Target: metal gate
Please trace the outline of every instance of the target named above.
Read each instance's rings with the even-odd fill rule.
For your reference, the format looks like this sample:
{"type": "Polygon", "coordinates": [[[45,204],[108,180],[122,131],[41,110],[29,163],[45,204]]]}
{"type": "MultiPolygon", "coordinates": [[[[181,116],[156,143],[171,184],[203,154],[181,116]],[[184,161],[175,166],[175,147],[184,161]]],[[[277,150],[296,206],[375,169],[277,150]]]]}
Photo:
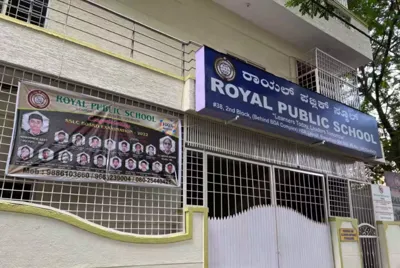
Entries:
{"type": "Polygon", "coordinates": [[[363,258],[364,268],[380,268],[379,249],[379,244],[374,213],[374,209],[372,199],[371,187],[370,184],[351,181],[350,182],[351,204],[352,208],[353,218],[357,218],[359,223],[359,230],[361,247],[362,247],[363,258]]]}
{"type": "Polygon", "coordinates": [[[276,267],[285,268],[300,267],[312,267],[319,268],[323,262],[325,268],[333,267],[333,262],[329,227],[327,220],[324,180],[322,175],[267,165],[259,163],[215,154],[204,153],[204,169],[206,176],[207,201],[209,209],[209,268],[241,268],[276,267]]]}
{"type": "Polygon", "coordinates": [[[380,266],[378,237],[374,216],[374,210],[372,200],[371,188],[370,184],[337,177],[328,177],[327,181],[329,209],[330,216],[337,217],[349,217],[358,219],[359,226],[360,242],[362,250],[363,262],[363,268],[379,268],[380,266]]]}
{"type": "Polygon", "coordinates": [[[279,260],[279,267],[284,268],[321,267],[328,268],[333,267],[333,258],[332,253],[330,228],[327,222],[327,216],[324,180],[324,175],[280,167],[273,167],[274,175],[276,207],[277,237],[279,260]]]}

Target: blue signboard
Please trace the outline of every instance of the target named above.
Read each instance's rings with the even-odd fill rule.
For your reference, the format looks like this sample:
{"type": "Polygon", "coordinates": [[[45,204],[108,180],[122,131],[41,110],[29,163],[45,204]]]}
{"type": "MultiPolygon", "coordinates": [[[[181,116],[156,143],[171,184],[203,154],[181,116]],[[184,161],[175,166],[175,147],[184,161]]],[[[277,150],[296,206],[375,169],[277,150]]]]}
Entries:
{"type": "Polygon", "coordinates": [[[348,153],[357,157],[368,158],[382,158],[382,151],[379,139],[377,122],[375,118],[350,107],[304,88],[284,79],[280,78],[246,63],[213,50],[207,47],[203,47],[196,54],[196,112],[224,120],[233,120],[237,124],[261,130],[272,134],[279,135],[311,144],[318,143],[348,153]]]}

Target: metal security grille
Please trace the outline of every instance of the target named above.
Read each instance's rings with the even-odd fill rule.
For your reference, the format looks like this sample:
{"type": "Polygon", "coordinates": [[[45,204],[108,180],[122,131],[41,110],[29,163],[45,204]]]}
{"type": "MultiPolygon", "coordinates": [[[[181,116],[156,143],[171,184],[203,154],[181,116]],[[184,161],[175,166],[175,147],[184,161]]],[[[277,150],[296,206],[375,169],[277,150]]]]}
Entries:
{"type": "Polygon", "coordinates": [[[333,57],[317,48],[315,48],[306,54],[305,61],[298,60],[297,65],[298,73],[297,71],[299,85],[308,88],[321,94],[355,108],[359,110],[360,104],[360,100],[357,85],[357,71],[353,68],[334,58],[333,57]]]}
{"type": "Polygon", "coordinates": [[[303,87],[311,90],[315,92],[317,91],[317,72],[314,66],[308,63],[298,60],[297,63],[297,74],[298,84],[303,87]]]}
{"type": "Polygon", "coordinates": [[[209,218],[222,218],[234,215],[245,211],[256,206],[263,206],[271,204],[270,168],[270,167],[255,163],[246,161],[242,161],[234,158],[223,157],[209,154],[207,158],[208,200],[209,212],[209,218]]]}
{"type": "Polygon", "coordinates": [[[324,185],[323,176],[319,175],[299,172],[293,170],[281,168],[274,168],[276,191],[276,197],[277,205],[280,206],[292,209],[312,220],[323,223],[327,222],[325,207],[324,185]]]}
{"type": "Polygon", "coordinates": [[[329,207],[329,212],[330,216],[335,217],[351,217],[351,213],[349,195],[349,187],[348,180],[346,179],[335,177],[328,177],[327,180],[329,207]]]}
{"type": "Polygon", "coordinates": [[[2,5],[0,1],[0,7],[2,7],[4,13],[8,16],[27,22],[31,24],[43,27],[44,26],[47,9],[48,4],[48,0],[4,0],[2,5]]]}
{"type": "Polygon", "coordinates": [[[351,197],[353,212],[353,217],[358,219],[359,226],[360,242],[362,247],[364,268],[380,268],[377,231],[375,223],[374,214],[374,210],[372,201],[372,197],[371,188],[370,184],[351,181],[350,184],[351,197]]]}
{"type": "Polygon", "coordinates": [[[192,150],[187,150],[186,153],[186,184],[186,194],[187,198],[186,199],[187,205],[202,206],[204,205],[203,192],[203,159],[204,155],[203,152],[196,151],[192,150]]]}
{"type": "Polygon", "coordinates": [[[183,231],[182,190],[177,188],[143,187],[97,183],[60,182],[21,179],[5,176],[5,170],[12,134],[18,81],[22,80],[33,81],[92,96],[131,106],[140,107],[151,111],[168,114],[182,118],[182,115],[173,111],[156,106],[137,101],[127,97],[73,83],[57,78],[13,67],[0,64],[0,188],[0,198],[28,202],[48,206],[67,211],[94,223],[123,232],[147,235],[159,235],[179,232],[183,231]]]}
{"type": "Polygon", "coordinates": [[[320,150],[314,146],[307,146],[298,144],[285,140],[272,137],[242,128],[203,118],[197,116],[187,115],[185,120],[187,128],[185,129],[186,139],[186,145],[191,147],[234,156],[274,164],[295,168],[300,168],[307,170],[348,178],[355,178],[361,180],[365,180],[365,165],[361,162],[356,162],[352,159],[320,150]]]}

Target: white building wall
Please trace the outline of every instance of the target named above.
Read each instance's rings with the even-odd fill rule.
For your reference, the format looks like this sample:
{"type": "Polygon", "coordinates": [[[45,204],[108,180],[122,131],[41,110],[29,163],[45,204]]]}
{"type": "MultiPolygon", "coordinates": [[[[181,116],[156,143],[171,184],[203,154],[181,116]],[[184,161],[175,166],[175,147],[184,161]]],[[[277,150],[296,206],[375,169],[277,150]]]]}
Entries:
{"type": "MultiPolygon", "coordinates": [[[[128,51],[117,50],[113,52],[124,58],[120,59],[61,38],[57,37],[4,20],[0,20],[0,39],[5,41],[0,43],[0,61],[18,65],[41,72],[89,85],[93,87],[107,90],[174,109],[186,111],[194,108],[194,84],[192,80],[183,81],[142,67],[129,62],[128,51]]],[[[179,1],[168,0],[160,1],[154,6],[155,1],[136,0],[134,5],[129,1],[122,0],[114,1],[95,0],[100,4],[161,31],[186,41],[191,40],[209,45],[220,50],[227,50],[263,65],[270,72],[286,78],[295,77],[294,66],[291,62],[291,57],[299,57],[302,53],[289,44],[257,27],[233,13],[214,3],[210,0],[202,1],[191,0],[179,1]]],[[[128,44],[121,41],[129,36],[127,29],[132,26],[133,22],[111,13],[82,0],[70,0],[72,6],[68,9],[67,1],[51,0],[46,30],[53,30],[107,51],[114,49],[103,40],[113,40],[125,49],[128,44]],[[93,29],[93,24],[99,24],[104,30],[93,29]],[[102,37],[102,39],[92,38],[89,32],[102,37]],[[75,19],[80,18],[87,21],[85,25],[75,19]],[[84,28],[88,33],[84,34],[76,30],[84,28]],[[101,20],[94,15],[103,16],[101,20]],[[67,13],[75,18],[67,17],[67,13]],[[117,23],[118,27],[109,21],[117,23]],[[115,33],[120,34],[115,39],[115,33]]],[[[144,59],[135,56],[137,60],[166,71],[174,76],[179,76],[180,71],[169,69],[148,58],[144,59]]],[[[148,38],[141,41],[150,46],[141,50],[156,48],[158,43],[148,38]]],[[[151,35],[156,33],[134,23],[135,30],[151,35]]],[[[177,41],[160,34],[157,38],[167,43],[177,41]]],[[[308,155],[315,154],[315,148],[303,153],[307,159],[308,155]]],[[[351,166],[355,161],[346,159],[346,163],[351,166]]],[[[154,57],[165,55],[157,51],[154,57]]],[[[307,162],[304,167],[310,166],[307,162]]]]}
{"type": "Polygon", "coordinates": [[[380,245],[380,249],[382,264],[382,268],[395,268],[400,267],[400,222],[378,222],[379,239],[380,245]]]}
{"type": "MultiPolygon", "coordinates": [[[[221,51],[229,51],[262,65],[269,71],[279,76],[289,79],[293,78],[290,62],[290,57],[301,57],[304,52],[298,50],[290,44],[258,27],[209,0],[203,1],[192,0],[178,1],[171,0],[155,1],[138,0],[132,1],[117,0],[113,1],[95,0],[94,2],[170,35],[185,41],[192,41],[210,46],[221,51]]],[[[69,35],[95,44],[105,49],[110,49],[114,48],[123,55],[128,55],[128,51],[125,47],[131,46],[123,37],[115,35],[112,31],[116,31],[125,36],[129,37],[129,31],[124,27],[134,27],[138,31],[145,31],[139,25],[131,26],[129,22],[117,16],[108,14],[104,15],[104,11],[82,0],[71,0],[73,7],[68,11],[65,4],[58,0],[52,0],[51,8],[48,15],[50,19],[47,28],[65,33],[69,35]],[[66,13],[102,26],[110,31],[104,30],[85,24],[77,20],[68,20],[69,27],[63,28],[58,22],[64,23],[66,19],[66,13]],[[85,16],[84,12],[78,10],[78,8],[115,20],[122,27],[112,26],[95,16],[85,16]],[[76,30],[84,26],[89,32],[111,39],[120,45],[111,44],[102,40],[76,30]],[[63,13],[54,11],[61,9],[63,13]]],[[[138,34],[134,39],[140,42],[146,42],[146,45],[157,46],[157,42],[138,34]]],[[[181,56],[174,49],[159,45],[162,50],[168,49],[167,52],[176,56],[181,56]]],[[[173,63],[180,64],[173,58],[160,53],[156,56],[163,57],[173,63]]],[[[151,49],[137,43],[137,49],[153,53],[151,49]]],[[[149,61],[148,57],[137,55],[138,60],[149,61]]],[[[169,45],[178,46],[169,40],[169,45]]],[[[171,71],[177,71],[170,68],[171,71]]]]}
{"type": "MultiPolygon", "coordinates": [[[[331,18],[329,21],[324,18],[320,18],[317,16],[313,18],[309,16],[302,15],[298,7],[293,8],[289,8],[288,11],[292,12],[306,21],[315,27],[323,31],[329,35],[334,37],[347,46],[348,46],[348,51],[344,51],[343,54],[355,53],[355,51],[362,54],[367,58],[372,59],[372,50],[371,45],[368,39],[361,33],[353,28],[344,26],[344,23],[340,21],[336,18],[331,18]]],[[[368,27],[364,25],[359,21],[351,16],[350,22],[352,25],[365,33],[368,33],[368,27]]],[[[325,41],[316,39],[315,42],[315,47],[323,48],[324,51],[328,53],[332,53],[331,52],[325,41]]],[[[285,6],[286,0],[273,0],[283,6],[285,6]]],[[[337,56],[342,62],[347,60],[341,56],[337,56]]],[[[358,66],[359,63],[355,63],[357,68],[358,66]]],[[[338,48],[332,48],[331,50],[334,50],[338,48]]]]}
{"type": "MultiPolygon", "coordinates": [[[[203,241],[202,215],[194,215],[194,235],[192,240],[172,244],[156,245],[141,245],[118,242],[91,234],[61,222],[37,216],[1,212],[0,217],[0,228],[4,231],[0,237],[0,243],[7,246],[0,250],[0,267],[158,267],[203,267],[202,259],[203,241]]],[[[64,39],[4,20],[0,20],[0,61],[21,66],[33,70],[124,95],[177,110],[184,110],[184,100],[193,96],[193,81],[186,82],[134,64],[124,59],[120,59],[64,39]]],[[[208,0],[169,0],[157,1],[139,0],[132,1],[126,0],[97,0],[95,1],[118,12],[185,41],[192,40],[201,44],[205,44],[224,52],[232,52],[264,66],[271,73],[289,79],[294,79],[295,73],[292,57],[301,57],[304,52],[208,0]]],[[[146,33],[147,30],[127,20],[94,7],[83,1],[73,0],[69,1],[76,7],[69,8],[59,0],[50,0],[49,20],[46,25],[46,29],[55,31],[88,44],[126,58],[132,57],[136,60],[165,71],[175,76],[181,76],[181,70],[140,54],[132,55],[129,27],[146,33]],[[92,14],[100,15],[119,24],[119,27],[92,14]],[[105,29],[100,29],[91,24],[100,24],[105,29]],[[91,23],[81,22],[79,18],[85,19],[91,23]],[[67,18],[67,13],[78,18],[67,18]],[[85,13],[82,9],[89,11],[92,15],[85,13]],[[82,27],[87,33],[81,32],[82,27]]],[[[135,38],[148,46],[134,44],[139,51],[152,53],[155,57],[179,65],[180,61],[171,60],[171,57],[147,47],[157,47],[161,50],[168,51],[166,47],[144,36],[135,38]]],[[[180,44],[165,38],[169,45],[177,48],[180,44]]],[[[171,48],[170,53],[174,54],[175,50],[171,48]]]]}
{"type": "MultiPolygon", "coordinates": [[[[41,72],[123,94],[178,110],[182,110],[184,83],[177,79],[154,72],[131,63],[33,29],[0,19],[0,40],[6,40],[0,43],[0,61],[18,65],[41,72]]],[[[288,79],[294,79],[295,75],[290,56],[300,57],[303,53],[280,39],[268,33],[218,5],[210,1],[174,1],[166,0],[158,2],[156,9],[153,1],[135,1],[135,6],[128,2],[114,1],[98,1],[102,4],[166,33],[186,41],[192,40],[223,51],[227,50],[264,66],[268,71],[288,79]]],[[[158,35],[128,20],[112,14],[81,0],[73,0],[69,9],[65,1],[51,0],[45,29],[70,37],[81,43],[116,54],[127,59],[132,59],[129,36],[133,32],[127,29],[135,27],[135,30],[144,34],[135,36],[134,49],[143,53],[134,52],[133,59],[178,77],[182,75],[182,70],[161,61],[168,62],[178,67],[182,62],[171,56],[181,56],[174,47],[181,49],[182,44],[164,36],[158,35]],[[168,45],[162,44],[145,36],[146,35],[161,40],[168,45]],[[153,56],[148,58],[145,54],[153,56]]],[[[196,45],[187,49],[196,50],[196,45]]]]}
{"type": "Polygon", "coordinates": [[[183,89],[183,82],[177,79],[150,70],[131,63],[56,37],[6,21],[0,19],[0,52],[0,61],[18,65],[44,73],[67,79],[128,96],[169,107],[173,109],[181,110],[183,89]]]}
{"type": "Polygon", "coordinates": [[[101,237],[57,220],[39,216],[7,212],[0,212],[0,227],[2,231],[0,238],[0,244],[3,245],[0,251],[0,267],[15,268],[19,267],[40,268],[103,267],[123,267],[180,268],[198,268],[203,267],[203,214],[193,213],[193,238],[187,241],[165,244],[137,244],[121,242],[101,237]]]}

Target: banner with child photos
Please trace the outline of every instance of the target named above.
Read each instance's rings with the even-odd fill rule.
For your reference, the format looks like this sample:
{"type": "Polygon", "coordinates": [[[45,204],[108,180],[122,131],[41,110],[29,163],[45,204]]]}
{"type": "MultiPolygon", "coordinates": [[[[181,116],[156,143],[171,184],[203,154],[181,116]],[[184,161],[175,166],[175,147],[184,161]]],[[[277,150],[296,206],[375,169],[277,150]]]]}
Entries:
{"type": "Polygon", "coordinates": [[[21,82],[19,88],[13,134],[6,172],[9,176],[38,179],[96,182],[102,181],[114,183],[180,186],[181,162],[180,119],[158,114],[134,107],[121,105],[102,99],[44,85],[27,82],[21,82]]]}

